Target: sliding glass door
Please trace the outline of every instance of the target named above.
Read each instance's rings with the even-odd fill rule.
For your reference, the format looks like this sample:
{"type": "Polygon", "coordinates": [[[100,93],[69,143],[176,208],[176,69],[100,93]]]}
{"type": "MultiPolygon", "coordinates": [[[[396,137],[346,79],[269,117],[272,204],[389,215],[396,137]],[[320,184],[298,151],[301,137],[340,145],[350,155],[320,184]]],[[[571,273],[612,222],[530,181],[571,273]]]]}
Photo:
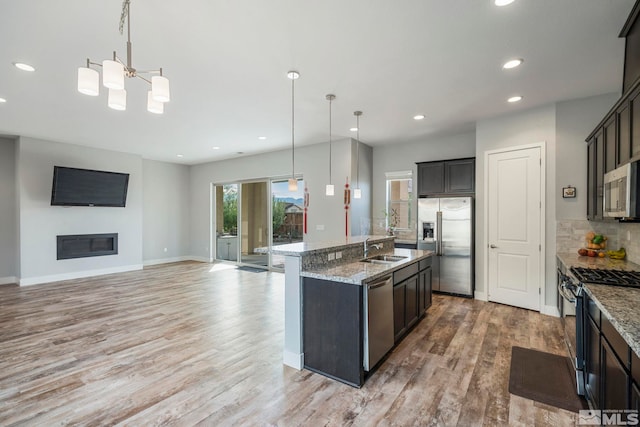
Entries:
{"type": "MultiPolygon", "coordinates": [[[[272,222],[272,246],[302,242],[304,231],[303,226],[304,222],[304,183],[302,179],[298,179],[298,189],[295,193],[288,190],[288,180],[274,180],[271,182],[272,222]]],[[[284,256],[272,255],[271,260],[271,267],[278,269],[284,269],[284,256]]]]}
{"type": "Polygon", "coordinates": [[[269,244],[269,217],[268,194],[267,181],[257,182],[241,183],[240,224],[240,262],[246,264],[250,264],[266,268],[268,267],[268,254],[256,252],[257,248],[267,248],[269,244]]]}
{"type": "Polygon", "coordinates": [[[302,179],[298,179],[298,191],[289,192],[287,180],[281,180],[246,182],[214,185],[213,189],[214,199],[213,221],[215,233],[216,260],[227,261],[264,268],[284,269],[284,257],[262,253],[257,248],[269,248],[279,245],[302,242],[304,233],[304,183],[302,179]]]}

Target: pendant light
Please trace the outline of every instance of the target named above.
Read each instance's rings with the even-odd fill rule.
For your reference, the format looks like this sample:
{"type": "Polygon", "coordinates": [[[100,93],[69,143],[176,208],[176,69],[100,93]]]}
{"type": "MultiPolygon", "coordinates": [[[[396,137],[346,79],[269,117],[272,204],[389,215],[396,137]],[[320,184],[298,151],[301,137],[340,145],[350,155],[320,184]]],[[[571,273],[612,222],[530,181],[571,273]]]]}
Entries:
{"type": "Polygon", "coordinates": [[[357,141],[356,160],[356,185],[354,189],[354,199],[361,199],[361,190],[359,187],[359,132],[360,128],[359,121],[360,116],[363,114],[362,111],[355,111],[354,114],[356,117],[357,124],[356,125],[357,130],[356,137],[357,141]]]}
{"type": "Polygon", "coordinates": [[[288,189],[292,192],[297,191],[297,180],[295,177],[295,155],[294,132],[294,123],[295,115],[294,117],[295,85],[295,80],[299,78],[300,74],[296,71],[290,71],[286,74],[288,78],[291,79],[292,85],[292,103],[291,118],[292,142],[292,175],[288,182],[288,189]]]}
{"type": "Polygon", "coordinates": [[[325,194],[328,196],[334,196],[335,189],[332,183],[332,168],[331,170],[332,164],[332,101],[335,100],[336,96],[332,94],[327,94],[326,98],[329,102],[329,184],[326,185],[326,190],[325,194]]]}

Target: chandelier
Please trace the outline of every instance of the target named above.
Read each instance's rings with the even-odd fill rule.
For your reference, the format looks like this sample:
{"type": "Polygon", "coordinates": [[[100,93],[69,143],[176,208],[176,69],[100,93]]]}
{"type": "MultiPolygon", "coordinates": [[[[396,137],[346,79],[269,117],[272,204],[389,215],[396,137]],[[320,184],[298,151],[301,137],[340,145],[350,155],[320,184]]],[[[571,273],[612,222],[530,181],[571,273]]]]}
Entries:
{"type": "Polygon", "coordinates": [[[147,100],[147,110],[152,113],[162,114],[164,110],[164,104],[170,100],[169,80],[163,76],[162,69],[154,70],[137,70],[132,65],[132,46],[130,36],[130,0],[123,0],[119,31],[122,36],[126,19],[127,31],[127,50],[126,63],[121,60],[114,51],[112,60],[105,60],[101,63],[94,62],[87,58],[86,67],[78,67],[78,91],[89,96],[99,96],[99,72],[91,67],[102,67],[102,82],[104,87],[108,88],[108,107],[117,110],[126,110],[126,92],[124,84],[125,77],[129,78],[138,77],[151,85],[151,89],[148,93],[147,100]],[[140,74],[148,75],[144,77],[140,74]]]}

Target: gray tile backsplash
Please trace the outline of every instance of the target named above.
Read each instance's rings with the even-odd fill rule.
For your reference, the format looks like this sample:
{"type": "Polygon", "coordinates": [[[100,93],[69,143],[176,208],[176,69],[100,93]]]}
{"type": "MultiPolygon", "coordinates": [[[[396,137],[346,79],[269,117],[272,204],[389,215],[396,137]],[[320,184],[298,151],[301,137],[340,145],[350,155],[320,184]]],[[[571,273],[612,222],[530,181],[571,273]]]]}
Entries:
{"type": "Polygon", "coordinates": [[[580,248],[585,247],[585,234],[590,231],[607,236],[607,249],[611,249],[615,250],[621,247],[625,247],[628,260],[636,263],[640,263],[640,223],[622,223],[611,221],[602,221],[602,222],[583,220],[562,220],[557,221],[556,234],[556,244],[557,252],[575,252],[580,248]]]}

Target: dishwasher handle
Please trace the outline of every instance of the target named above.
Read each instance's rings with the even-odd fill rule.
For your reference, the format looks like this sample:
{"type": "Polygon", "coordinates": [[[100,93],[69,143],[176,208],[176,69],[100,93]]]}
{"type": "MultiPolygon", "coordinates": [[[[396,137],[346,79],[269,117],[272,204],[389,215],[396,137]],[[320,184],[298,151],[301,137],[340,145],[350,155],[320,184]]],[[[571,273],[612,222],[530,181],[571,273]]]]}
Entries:
{"type": "Polygon", "coordinates": [[[387,285],[390,280],[391,282],[392,277],[388,276],[380,280],[367,285],[367,289],[370,290],[378,288],[387,285]]]}

